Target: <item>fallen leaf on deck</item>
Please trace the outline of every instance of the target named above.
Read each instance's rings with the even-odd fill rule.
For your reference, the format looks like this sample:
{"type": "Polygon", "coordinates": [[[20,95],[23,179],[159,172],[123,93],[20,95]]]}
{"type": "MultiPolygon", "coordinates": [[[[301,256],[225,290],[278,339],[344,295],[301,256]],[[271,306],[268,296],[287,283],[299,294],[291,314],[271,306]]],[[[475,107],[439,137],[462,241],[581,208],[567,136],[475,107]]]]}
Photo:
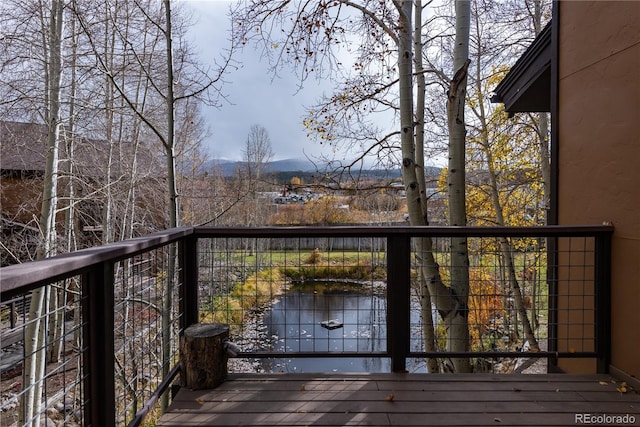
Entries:
{"type": "Polygon", "coordinates": [[[626,393],[628,390],[627,386],[625,382],[622,382],[620,385],[616,390],[621,393],[626,393]]]}
{"type": "Polygon", "coordinates": [[[497,422],[501,422],[501,419],[496,417],[495,419],[494,417],[494,421],[497,422]]]}
{"type": "Polygon", "coordinates": [[[607,385],[610,384],[604,381],[599,381],[599,384],[602,385],[607,385]]]}
{"type": "Polygon", "coordinates": [[[303,385],[300,387],[300,391],[306,391],[306,389],[305,385],[303,385]]]}
{"type": "Polygon", "coordinates": [[[387,396],[386,396],[385,400],[389,402],[392,402],[394,399],[395,395],[392,393],[387,396]]]}
{"type": "Polygon", "coordinates": [[[199,398],[195,400],[197,401],[196,402],[200,404],[203,404],[204,402],[204,400],[199,398]]]}

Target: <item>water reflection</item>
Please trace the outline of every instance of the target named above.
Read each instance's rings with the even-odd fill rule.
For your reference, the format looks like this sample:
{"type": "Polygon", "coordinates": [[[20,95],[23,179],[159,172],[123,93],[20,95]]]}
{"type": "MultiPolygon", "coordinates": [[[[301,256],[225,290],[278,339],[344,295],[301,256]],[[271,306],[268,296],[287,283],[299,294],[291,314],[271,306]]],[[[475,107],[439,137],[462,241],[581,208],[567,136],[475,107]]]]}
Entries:
{"type": "MultiPolygon", "coordinates": [[[[350,292],[321,293],[305,290],[295,290],[286,294],[274,305],[263,321],[270,335],[278,338],[274,343],[273,351],[290,352],[382,352],[386,350],[386,302],[384,298],[375,295],[350,292]],[[322,321],[337,320],[344,325],[339,328],[330,330],[321,326],[322,321]]],[[[376,372],[389,371],[390,362],[387,358],[344,357],[332,358],[300,358],[266,362],[271,364],[268,368],[273,371],[298,372],[376,372]]]]}

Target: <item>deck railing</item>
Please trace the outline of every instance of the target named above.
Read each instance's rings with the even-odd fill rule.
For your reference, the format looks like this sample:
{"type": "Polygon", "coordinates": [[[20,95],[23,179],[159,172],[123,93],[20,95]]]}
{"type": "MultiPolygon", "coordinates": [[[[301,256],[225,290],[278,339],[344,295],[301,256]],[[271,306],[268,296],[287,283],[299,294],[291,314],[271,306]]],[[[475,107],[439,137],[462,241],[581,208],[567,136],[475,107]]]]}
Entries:
{"type": "Polygon", "coordinates": [[[355,366],[343,360],[366,359],[365,370],[425,370],[425,358],[446,367],[450,358],[471,358],[475,370],[507,373],[521,368],[526,360],[543,360],[548,370],[561,358],[592,358],[598,371],[607,370],[609,354],[609,283],[611,226],[528,228],[410,227],[245,228],[182,228],[39,261],[2,268],[2,328],[0,338],[3,354],[0,424],[39,422],[45,416],[66,424],[99,425],[134,425],[166,403],[180,369],[178,343],[181,330],[198,321],[229,323],[233,339],[241,350],[229,364],[232,371],[299,371],[296,360],[313,361],[316,370],[355,366]],[[416,251],[418,239],[429,238],[429,252],[444,283],[449,283],[449,242],[452,237],[466,237],[469,250],[469,296],[463,310],[469,325],[469,352],[447,352],[446,327],[436,308],[424,304],[422,266],[426,253],[416,251]],[[527,321],[535,339],[527,335],[527,321]],[[35,330],[41,338],[30,340],[35,330]],[[328,367],[317,362],[338,363],[328,367]]]}

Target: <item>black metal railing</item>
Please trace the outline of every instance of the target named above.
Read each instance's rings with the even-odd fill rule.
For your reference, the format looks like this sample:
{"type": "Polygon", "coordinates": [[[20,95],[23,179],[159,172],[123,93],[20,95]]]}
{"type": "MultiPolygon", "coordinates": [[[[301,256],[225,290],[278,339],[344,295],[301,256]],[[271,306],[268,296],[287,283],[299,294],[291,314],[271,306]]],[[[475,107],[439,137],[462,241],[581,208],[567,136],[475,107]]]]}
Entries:
{"type": "Polygon", "coordinates": [[[526,228],[414,227],[241,228],[182,228],[0,270],[2,282],[2,326],[0,342],[12,336],[12,345],[3,348],[3,389],[0,424],[31,421],[47,415],[60,423],[91,425],[136,425],[167,402],[170,387],[179,372],[178,339],[183,328],[198,322],[227,322],[240,351],[229,364],[232,371],[300,371],[295,360],[331,361],[339,364],[364,357],[366,369],[401,371],[426,369],[424,359],[437,360],[441,367],[455,357],[472,358],[475,370],[512,373],[524,359],[553,363],[562,358],[592,358],[599,371],[607,370],[610,348],[609,295],[611,226],[559,227],[526,228]],[[469,252],[469,293],[464,311],[469,325],[469,351],[448,351],[446,328],[436,306],[422,304],[426,252],[419,239],[429,238],[429,253],[443,282],[448,284],[450,267],[449,242],[452,237],[467,237],[469,252]],[[48,302],[37,317],[33,297],[43,292],[48,302]],[[40,356],[45,356],[42,375],[28,376],[40,356]],[[35,348],[25,340],[34,329],[43,333],[35,348]],[[25,403],[32,394],[40,396],[39,404],[29,409],[25,403]],[[435,333],[428,345],[429,330],[435,333]]]}

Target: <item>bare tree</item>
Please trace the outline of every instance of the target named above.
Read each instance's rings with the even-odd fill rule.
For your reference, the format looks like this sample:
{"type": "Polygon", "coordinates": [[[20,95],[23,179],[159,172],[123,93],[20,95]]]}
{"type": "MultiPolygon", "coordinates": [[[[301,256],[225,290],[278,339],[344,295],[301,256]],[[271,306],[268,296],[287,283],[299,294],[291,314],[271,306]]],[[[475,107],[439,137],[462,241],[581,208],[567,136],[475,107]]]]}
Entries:
{"type": "MultiPolygon", "coordinates": [[[[150,89],[144,92],[145,103],[139,103],[140,92],[132,91],[130,82],[126,79],[127,69],[115,68],[109,56],[105,56],[92,27],[93,23],[79,8],[75,10],[100,70],[107,80],[109,86],[122,101],[125,107],[143,123],[157,139],[164,152],[167,196],[167,227],[172,228],[179,224],[176,162],[179,150],[176,137],[176,114],[179,104],[192,98],[211,103],[215,102],[219,84],[231,57],[225,57],[223,63],[212,77],[194,59],[184,38],[184,27],[180,21],[176,23],[171,1],[164,0],[161,5],[151,2],[136,3],[121,19],[130,19],[132,12],[141,18],[143,32],[125,31],[120,20],[113,20],[112,28],[123,51],[135,64],[133,76],[144,82],[142,87],[150,89]],[[137,37],[143,40],[149,38],[155,48],[147,51],[147,43],[139,43],[137,37]],[[148,98],[152,99],[150,105],[145,102],[148,98]],[[179,45],[173,44],[180,39],[179,45]]],[[[174,294],[173,285],[175,278],[175,247],[171,246],[168,258],[166,287],[163,291],[162,322],[163,340],[162,357],[164,374],[170,369],[170,348],[171,338],[170,315],[172,311],[174,294]]],[[[115,40],[105,40],[105,46],[114,45],[115,40]]],[[[168,401],[165,395],[162,402],[165,407],[168,401]]],[[[112,14],[107,14],[108,19],[114,19],[112,14]]]]}
{"type": "Polygon", "coordinates": [[[259,181],[263,173],[266,169],[268,163],[274,155],[271,145],[271,141],[267,129],[260,125],[254,124],[250,128],[245,147],[243,151],[243,156],[248,175],[253,181],[259,181]]]}
{"type": "MultiPolygon", "coordinates": [[[[186,22],[180,13],[174,26],[170,3],[105,1],[99,4],[82,0],[10,1],[0,4],[3,17],[3,33],[0,42],[0,107],[4,118],[45,123],[47,127],[45,185],[43,189],[38,257],[48,256],[58,251],[58,246],[71,250],[84,242],[75,230],[78,218],[99,217],[102,206],[102,238],[107,242],[133,235],[134,229],[143,230],[145,219],[162,217],[155,212],[136,214],[136,208],[159,197],[149,192],[138,190],[149,174],[150,161],[140,162],[140,147],[153,133],[165,150],[169,180],[162,179],[155,167],[156,180],[175,184],[175,158],[182,148],[179,132],[183,127],[175,125],[176,111],[190,100],[215,104],[219,93],[220,79],[230,60],[230,53],[224,57],[219,69],[212,73],[197,63],[185,40],[186,22]],[[59,216],[62,209],[65,213],[67,245],[62,246],[59,216]],[[90,159],[77,154],[80,148],[92,154],[90,159]],[[62,21],[71,23],[68,32],[62,21]]],[[[25,389],[25,396],[22,406],[24,419],[30,422],[39,409],[42,389],[40,383],[45,364],[44,330],[59,331],[61,316],[47,315],[51,310],[63,315],[64,310],[55,310],[56,296],[64,297],[66,293],[45,288],[33,294],[26,344],[25,389]]],[[[175,226],[179,221],[177,213],[177,191],[170,187],[166,213],[168,226],[175,226]]],[[[151,148],[144,151],[147,160],[157,156],[151,148]]],[[[59,350],[51,345],[50,358],[55,359],[59,350]]],[[[49,342],[59,342],[54,333],[49,342]]]]}
{"type": "MultiPolygon", "coordinates": [[[[43,238],[38,253],[38,258],[50,257],[55,253],[57,244],[56,215],[58,195],[57,183],[58,175],[59,140],[61,126],[60,107],[62,67],[63,6],[62,1],[52,0],[47,29],[46,34],[48,42],[48,55],[45,62],[45,68],[47,95],[45,107],[48,130],[46,151],[47,153],[42,206],[40,217],[40,227],[43,238]]],[[[21,408],[21,420],[34,426],[39,424],[38,416],[42,408],[41,398],[46,361],[45,331],[47,318],[43,315],[49,312],[49,305],[51,301],[51,286],[46,286],[37,289],[32,293],[29,314],[30,321],[25,334],[25,362],[23,378],[23,386],[26,391],[23,397],[21,408]]]]}
{"type": "Polygon", "coordinates": [[[264,188],[263,179],[269,162],[273,156],[270,138],[267,129],[260,125],[254,124],[250,128],[245,147],[243,151],[244,167],[243,179],[245,182],[250,201],[252,206],[245,211],[245,225],[249,226],[254,225],[258,225],[258,218],[264,217],[260,208],[258,192],[264,188]]]}
{"type": "Polygon", "coordinates": [[[192,97],[212,105],[217,102],[222,76],[230,63],[230,53],[224,57],[218,69],[211,73],[197,62],[184,39],[185,29],[182,21],[172,22],[174,18],[170,2],[164,1],[159,8],[157,3],[149,2],[138,3],[127,13],[135,13],[142,17],[143,25],[136,30],[124,31],[123,23],[114,20],[113,27],[119,43],[129,62],[135,64],[135,68],[128,72],[121,68],[115,68],[104,56],[98,40],[92,29],[95,24],[80,10],[75,10],[101,71],[125,106],[130,111],[143,123],[158,140],[163,150],[166,164],[167,182],[167,204],[168,226],[172,227],[178,225],[178,195],[176,185],[176,159],[177,155],[175,115],[179,105],[192,97]],[[124,78],[127,74],[136,79],[140,79],[149,92],[139,92],[137,86],[124,78]],[[179,47],[178,64],[174,59],[175,50],[174,40],[180,40],[179,47]],[[143,96],[145,101],[143,104],[138,96],[143,96]],[[148,50],[148,45],[156,47],[152,50],[148,50]],[[175,74],[175,69],[179,69],[179,74],[175,74]]]}
{"type": "MultiPolygon", "coordinates": [[[[250,127],[243,153],[243,157],[244,163],[240,172],[240,177],[239,181],[241,188],[245,189],[247,195],[241,208],[243,212],[243,225],[248,226],[264,225],[264,221],[268,216],[264,203],[260,203],[260,196],[259,192],[265,188],[264,180],[268,165],[273,155],[270,137],[265,127],[255,124],[250,127]]],[[[250,247],[252,252],[257,251],[256,242],[255,238],[247,241],[247,247],[250,247]]]]}
{"type": "MultiPolygon", "coordinates": [[[[205,221],[214,209],[212,205],[216,203],[217,195],[212,195],[211,191],[219,190],[211,184],[210,171],[205,171],[205,166],[209,163],[209,159],[203,148],[204,141],[208,135],[205,123],[196,100],[188,100],[178,106],[180,119],[176,128],[176,137],[178,149],[177,153],[177,183],[178,191],[181,196],[181,202],[179,208],[181,215],[181,222],[186,225],[195,225],[205,221]]],[[[222,198],[217,201],[222,203],[222,198]]]]}

